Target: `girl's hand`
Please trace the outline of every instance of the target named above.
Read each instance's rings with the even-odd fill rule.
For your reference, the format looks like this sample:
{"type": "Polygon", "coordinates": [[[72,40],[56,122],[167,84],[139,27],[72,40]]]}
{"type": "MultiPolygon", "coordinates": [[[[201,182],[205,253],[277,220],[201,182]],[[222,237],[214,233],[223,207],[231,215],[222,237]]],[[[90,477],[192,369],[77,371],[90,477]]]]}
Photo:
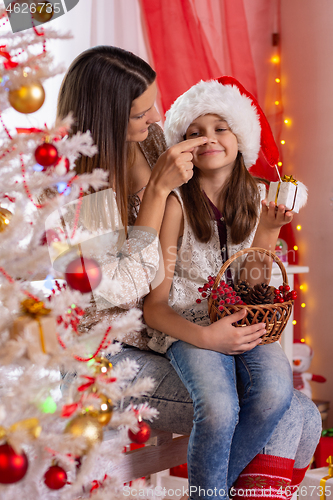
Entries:
{"type": "Polygon", "coordinates": [[[268,205],[266,200],[262,200],[262,209],[259,224],[265,229],[269,231],[278,229],[282,227],[282,226],[291,222],[293,218],[293,213],[290,211],[286,211],[285,205],[279,205],[277,208],[275,204],[272,200],[268,205]]]}
{"type": "Polygon", "coordinates": [[[195,148],[207,142],[207,137],[199,137],[197,138],[187,140],[175,145],[170,148],[160,156],[152,171],[152,173],[146,189],[153,188],[159,193],[162,194],[166,197],[173,189],[189,181],[193,175],[193,165],[192,161],[193,157],[192,152],[195,148]]]}
{"type": "Polygon", "coordinates": [[[236,327],[232,324],[242,319],[246,316],[247,312],[244,309],[229,316],[225,317],[206,327],[204,327],[203,340],[203,345],[198,346],[203,348],[220,352],[229,355],[236,355],[251,350],[258,345],[261,341],[260,337],[266,333],[265,327],[265,323],[258,324],[244,327],[236,327]]]}

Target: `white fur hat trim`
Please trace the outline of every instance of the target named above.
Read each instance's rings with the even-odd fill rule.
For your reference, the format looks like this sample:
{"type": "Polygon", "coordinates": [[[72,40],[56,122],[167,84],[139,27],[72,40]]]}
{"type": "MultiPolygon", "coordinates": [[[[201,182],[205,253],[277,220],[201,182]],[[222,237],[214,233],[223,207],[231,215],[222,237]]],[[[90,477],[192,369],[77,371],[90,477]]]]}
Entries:
{"type": "Polygon", "coordinates": [[[237,138],[238,142],[238,149],[242,153],[245,165],[249,169],[257,160],[260,148],[261,128],[260,126],[259,115],[254,104],[250,98],[241,94],[238,88],[232,85],[224,85],[215,80],[210,81],[202,81],[192,87],[186,92],[176,99],[169,110],[166,113],[166,120],[164,126],[164,131],[168,147],[181,142],[190,124],[198,117],[207,114],[216,114],[227,121],[228,125],[237,138]]]}

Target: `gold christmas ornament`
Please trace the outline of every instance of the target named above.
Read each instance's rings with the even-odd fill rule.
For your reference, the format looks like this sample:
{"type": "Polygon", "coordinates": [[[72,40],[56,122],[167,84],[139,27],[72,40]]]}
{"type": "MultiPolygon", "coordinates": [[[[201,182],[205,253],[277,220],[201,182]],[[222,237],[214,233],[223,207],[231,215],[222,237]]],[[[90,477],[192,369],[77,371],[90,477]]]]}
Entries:
{"type": "Polygon", "coordinates": [[[40,109],[44,102],[45,98],[45,92],[43,86],[38,82],[34,82],[23,85],[18,89],[12,90],[9,91],[9,101],[12,107],[17,111],[21,113],[26,114],[33,113],[40,109]]]}
{"type": "Polygon", "coordinates": [[[110,398],[108,398],[104,393],[95,394],[99,400],[96,406],[90,405],[85,408],[88,415],[94,418],[98,421],[100,425],[104,426],[108,424],[112,418],[113,410],[113,404],[110,398]]]}
{"type": "Polygon", "coordinates": [[[98,357],[94,359],[96,360],[95,370],[96,374],[107,374],[112,368],[112,363],[106,358],[102,357],[98,357]]]}
{"type": "Polygon", "coordinates": [[[8,429],[0,425],[0,438],[1,440],[11,433],[26,431],[34,438],[37,439],[42,431],[38,418],[29,418],[17,422],[11,425],[8,429]]]}
{"type": "Polygon", "coordinates": [[[47,22],[53,17],[54,13],[53,4],[52,6],[51,2],[46,2],[48,3],[41,3],[37,4],[36,8],[36,12],[33,13],[32,16],[36,21],[43,23],[47,22]]]}
{"type": "Polygon", "coordinates": [[[86,438],[87,442],[87,451],[93,446],[102,441],[103,437],[103,430],[101,424],[93,417],[86,413],[77,416],[70,421],[67,425],[65,429],[65,433],[69,433],[76,437],[82,436],[86,438]]]}
{"type": "Polygon", "coordinates": [[[10,223],[11,218],[13,214],[8,210],[4,208],[0,207],[0,232],[4,231],[6,228],[10,223]]]}

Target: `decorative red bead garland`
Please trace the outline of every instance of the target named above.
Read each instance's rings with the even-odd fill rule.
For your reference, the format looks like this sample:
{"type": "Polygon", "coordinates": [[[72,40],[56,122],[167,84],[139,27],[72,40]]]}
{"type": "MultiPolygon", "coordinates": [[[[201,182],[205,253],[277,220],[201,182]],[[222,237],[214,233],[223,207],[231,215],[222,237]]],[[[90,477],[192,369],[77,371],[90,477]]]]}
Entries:
{"type": "MultiPolygon", "coordinates": [[[[39,208],[44,208],[49,203],[40,204],[36,204],[33,199],[32,195],[28,186],[25,178],[26,172],[22,153],[20,153],[21,170],[23,179],[24,188],[29,199],[33,204],[36,208],[41,209],[39,208]]],[[[62,196],[66,190],[70,187],[73,182],[78,176],[76,174],[73,178],[68,181],[66,188],[63,192],[58,195],[62,196]]],[[[83,191],[81,186],[80,188],[79,201],[82,196],[83,196],[83,191]]],[[[78,206],[77,211],[79,211],[82,204],[78,203],[78,206]]],[[[76,212],[75,218],[78,220],[79,214],[78,216],[76,212]]],[[[75,233],[73,233],[72,238],[74,234],[75,233]]]]}
{"type": "MultiPolygon", "coordinates": [[[[14,283],[16,281],[1,267],[0,266],[0,271],[10,283],[14,283]]],[[[29,292],[25,290],[21,290],[22,292],[23,293],[30,298],[31,298],[37,301],[38,303],[40,300],[40,299],[29,292]]]]}
{"type": "MultiPolygon", "coordinates": [[[[100,352],[102,350],[107,348],[111,343],[110,339],[107,344],[105,344],[106,338],[107,340],[108,335],[112,328],[112,326],[110,326],[105,333],[101,342],[94,354],[91,357],[87,358],[83,358],[79,356],[73,355],[74,358],[78,361],[83,362],[87,362],[91,360],[97,356],[100,352]]],[[[63,349],[67,348],[63,341],[62,340],[58,334],[57,338],[60,345],[63,349]]]]}

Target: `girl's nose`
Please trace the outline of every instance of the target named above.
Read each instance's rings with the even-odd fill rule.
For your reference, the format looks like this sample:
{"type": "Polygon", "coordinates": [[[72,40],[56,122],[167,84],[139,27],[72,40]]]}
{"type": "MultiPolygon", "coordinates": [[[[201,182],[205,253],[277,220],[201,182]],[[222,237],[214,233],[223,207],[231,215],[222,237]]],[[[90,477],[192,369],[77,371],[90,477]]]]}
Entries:
{"type": "Polygon", "coordinates": [[[159,113],[154,105],[149,111],[149,113],[147,117],[147,123],[154,123],[160,121],[161,118],[159,113]]]}
{"type": "Polygon", "coordinates": [[[208,138],[208,142],[216,142],[216,136],[214,132],[205,131],[207,132],[204,135],[208,138]]]}

